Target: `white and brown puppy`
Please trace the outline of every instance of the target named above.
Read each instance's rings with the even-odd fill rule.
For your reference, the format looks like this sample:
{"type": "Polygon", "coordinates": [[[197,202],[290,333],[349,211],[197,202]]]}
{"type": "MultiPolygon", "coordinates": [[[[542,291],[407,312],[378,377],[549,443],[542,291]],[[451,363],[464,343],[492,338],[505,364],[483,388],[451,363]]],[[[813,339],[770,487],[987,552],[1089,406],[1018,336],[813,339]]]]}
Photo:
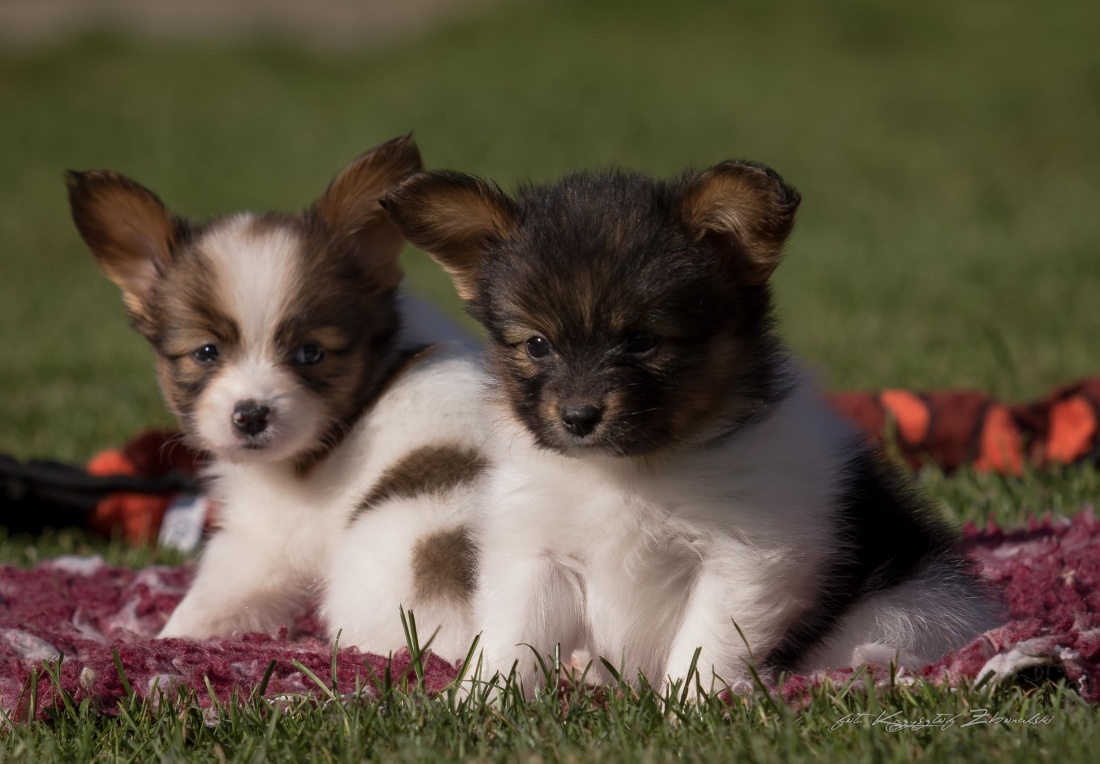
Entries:
{"type": "Polygon", "coordinates": [[[486,353],[500,421],[488,448],[492,463],[473,533],[480,555],[475,611],[488,670],[507,673],[515,662],[529,691],[537,677],[532,651],[601,655],[632,678],[641,673],[657,686],[685,680],[697,648],[702,687],[731,687],[748,680],[750,660],[764,673],[886,662],[921,667],[995,624],[997,607],[955,546],[954,533],[912,486],[831,412],[775,336],[768,282],[793,223],[800,196],[767,167],[745,162],[727,162],[668,182],[620,171],[575,174],[548,186],[525,186],[511,199],[492,184],[457,172],[429,172],[411,176],[386,194],[382,202],[406,237],[440,261],[491,338],[486,353]]]}
{"type": "MultiPolygon", "coordinates": [[[[193,585],[159,636],[200,638],[249,630],[270,630],[288,622],[330,575],[330,552],[353,518],[359,518],[359,557],[354,579],[355,595],[379,614],[387,629],[351,628],[354,643],[371,650],[394,650],[405,644],[397,607],[415,608],[425,628],[436,626],[435,609],[450,623],[468,597],[469,557],[462,530],[462,504],[449,501],[482,470],[477,351],[467,342],[427,345],[464,336],[457,328],[433,317],[427,307],[399,299],[401,236],[377,202],[387,188],[422,165],[412,137],[402,137],[367,151],[335,178],[316,203],[300,213],[240,213],[197,224],[172,214],[153,193],[112,171],[74,172],[67,175],[73,219],[104,273],[121,288],[131,322],[156,350],[160,386],[189,443],[213,457],[203,476],[217,508],[217,529],[204,550],[193,585]],[[384,522],[381,535],[370,536],[374,514],[392,513],[399,502],[409,511],[400,517],[400,534],[384,522]]],[[[338,607],[328,612],[334,632],[348,614],[338,607]]]]}

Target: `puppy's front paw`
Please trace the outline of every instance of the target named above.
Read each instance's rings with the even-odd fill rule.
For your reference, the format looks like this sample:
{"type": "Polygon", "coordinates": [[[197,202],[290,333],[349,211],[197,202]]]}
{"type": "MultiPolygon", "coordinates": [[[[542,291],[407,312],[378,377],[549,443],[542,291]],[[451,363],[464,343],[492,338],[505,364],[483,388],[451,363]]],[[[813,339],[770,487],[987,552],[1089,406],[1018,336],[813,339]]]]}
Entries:
{"type": "Polygon", "coordinates": [[[214,615],[203,611],[211,608],[199,608],[191,606],[186,598],[173,613],[156,638],[161,639],[174,638],[200,640],[221,636],[228,636],[245,630],[245,625],[234,615],[214,615]]]}
{"type": "Polygon", "coordinates": [[[190,618],[186,616],[180,616],[177,610],[157,635],[155,639],[188,639],[199,640],[208,638],[219,633],[213,626],[202,619],[190,618]]]}

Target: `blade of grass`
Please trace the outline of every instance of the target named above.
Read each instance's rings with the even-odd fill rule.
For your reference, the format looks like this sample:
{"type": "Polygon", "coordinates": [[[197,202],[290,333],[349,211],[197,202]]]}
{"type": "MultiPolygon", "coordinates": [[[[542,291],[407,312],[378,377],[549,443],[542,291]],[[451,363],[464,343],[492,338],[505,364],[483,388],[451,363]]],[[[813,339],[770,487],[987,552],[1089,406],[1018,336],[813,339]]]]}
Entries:
{"type": "Polygon", "coordinates": [[[121,682],[126,697],[133,697],[134,693],[124,669],[118,649],[113,647],[112,652],[113,660],[121,682]]]}
{"type": "Polygon", "coordinates": [[[273,675],[277,661],[274,659],[269,662],[261,681],[257,688],[257,696],[261,698],[265,696],[269,683],[273,675]]]}
{"type": "Polygon", "coordinates": [[[323,691],[327,698],[333,701],[339,700],[333,690],[320,680],[314,672],[302,663],[296,660],[291,661],[293,666],[312,681],[323,691]]]}

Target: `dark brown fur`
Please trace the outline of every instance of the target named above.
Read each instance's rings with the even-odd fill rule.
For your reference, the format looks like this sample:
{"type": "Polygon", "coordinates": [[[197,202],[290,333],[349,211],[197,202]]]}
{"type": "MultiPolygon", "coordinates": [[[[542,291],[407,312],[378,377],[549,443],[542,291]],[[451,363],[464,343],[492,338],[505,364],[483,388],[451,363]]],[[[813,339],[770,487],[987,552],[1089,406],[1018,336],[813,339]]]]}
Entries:
{"type": "Polygon", "coordinates": [[[102,170],[81,173],[70,171],[65,175],[74,223],[106,275],[122,288],[126,307],[135,327],[144,333],[149,329],[149,318],[146,314],[150,292],[156,280],[171,260],[172,250],[187,238],[189,225],[169,212],[158,197],[131,180],[111,171],[102,170]]]}
{"type": "Polygon", "coordinates": [[[168,405],[186,431],[191,427],[190,417],[199,396],[218,371],[217,367],[200,364],[192,356],[192,352],[205,343],[216,342],[227,361],[231,361],[239,354],[241,338],[239,326],[235,320],[221,311],[209,260],[198,250],[187,246],[176,251],[170,266],[172,288],[163,288],[164,281],[159,281],[152,287],[146,305],[142,310],[147,330],[146,336],[157,351],[158,376],[162,393],[168,405]]]}
{"type": "Polygon", "coordinates": [[[766,411],[786,394],[787,382],[776,372],[784,350],[772,332],[772,305],[767,279],[779,260],[782,244],[791,229],[800,197],[772,171],[754,163],[727,162],[667,183],[623,171],[574,174],[555,184],[522,187],[513,201],[489,183],[451,172],[427,172],[411,176],[385,195],[384,204],[405,236],[441,261],[491,337],[486,361],[509,408],[545,448],[594,447],[615,455],[640,455],[717,436],[766,411]],[[578,403],[602,408],[602,421],[590,435],[579,439],[562,428],[565,407],[578,403]],[[629,352],[627,339],[636,331],[655,335],[657,346],[644,353],[629,352]],[[554,351],[544,359],[531,358],[524,343],[534,336],[544,337],[554,351]]]}
{"type": "Polygon", "coordinates": [[[443,601],[467,603],[472,596],[476,582],[474,549],[468,529],[460,527],[455,529],[440,531],[418,541],[413,551],[412,564],[415,600],[421,602],[443,601]]]}
{"type": "Polygon", "coordinates": [[[486,458],[476,449],[453,444],[437,444],[418,448],[410,452],[386,470],[368,493],[363,497],[349,523],[354,522],[356,517],[389,500],[445,492],[476,480],[488,466],[486,458]]]}

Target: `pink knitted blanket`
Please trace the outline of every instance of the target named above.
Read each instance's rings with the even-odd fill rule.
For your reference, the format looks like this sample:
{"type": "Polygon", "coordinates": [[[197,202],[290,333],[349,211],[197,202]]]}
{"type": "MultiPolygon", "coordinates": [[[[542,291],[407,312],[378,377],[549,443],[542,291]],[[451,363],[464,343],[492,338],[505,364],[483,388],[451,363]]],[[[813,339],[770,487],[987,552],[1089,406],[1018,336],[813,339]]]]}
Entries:
{"type": "MultiPolygon", "coordinates": [[[[315,619],[305,615],[291,628],[274,635],[254,634],[197,642],[182,640],[151,640],[186,590],[191,568],[154,567],[138,570],[109,567],[96,558],[58,558],[30,570],[0,567],[0,709],[12,719],[39,716],[59,700],[43,665],[60,666],[60,684],[76,703],[88,697],[108,714],[129,691],[141,696],[185,686],[196,689],[201,703],[210,704],[210,691],[222,701],[256,692],[266,677],[265,696],[326,694],[302,667],[330,688],[334,679],[339,694],[369,688],[386,673],[387,658],[342,648],[334,655],[315,619]],[[37,692],[31,692],[31,675],[38,676],[37,692]]],[[[1003,676],[1029,670],[1066,678],[1088,702],[1100,702],[1100,523],[1089,507],[1071,519],[1045,519],[1016,530],[965,528],[966,546],[985,576],[1003,591],[1010,621],[918,673],[928,680],[955,683],[995,670],[1003,676]]],[[[851,670],[788,678],[782,692],[791,701],[805,696],[810,687],[827,679],[848,680],[851,670]]],[[[437,692],[456,676],[456,666],[431,656],[423,667],[426,689],[437,692]]],[[[404,652],[393,657],[389,672],[396,682],[411,672],[410,657],[404,652]]]]}

